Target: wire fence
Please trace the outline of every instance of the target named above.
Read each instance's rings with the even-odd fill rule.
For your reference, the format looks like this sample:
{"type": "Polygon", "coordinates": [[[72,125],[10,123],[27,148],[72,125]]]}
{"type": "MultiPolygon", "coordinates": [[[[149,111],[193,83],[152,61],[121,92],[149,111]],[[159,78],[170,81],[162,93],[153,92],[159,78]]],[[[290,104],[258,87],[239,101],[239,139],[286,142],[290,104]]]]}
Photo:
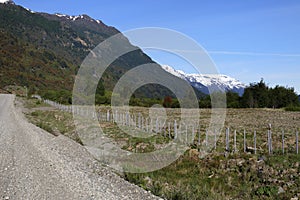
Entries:
{"type": "Polygon", "coordinates": [[[49,100],[41,99],[46,103],[60,110],[78,115],[78,116],[91,118],[100,122],[111,123],[115,123],[121,126],[128,127],[133,130],[151,134],[159,134],[164,137],[192,146],[196,146],[198,148],[203,145],[207,147],[210,146],[212,150],[228,153],[234,153],[241,152],[255,154],[281,154],[292,153],[299,154],[299,133],[297,130],[293,131],[285,131],[273,133],[271,125],[270,123],[267,131],[259,133],[257,131],[249,132],[245,130],[236,130],[233,128],[225,128],[225,130],[210,130],[207,128],[201,128],[199,125],[191,123],[187,124],[178,120],[168,121],[162,119],[158,116],[154,118],[147,117],[140,113],[124,112],[122,109],[113,111],[108,109],[104,111],[97,111],[88,106],[83,106],[65,105],[49,100]]]}

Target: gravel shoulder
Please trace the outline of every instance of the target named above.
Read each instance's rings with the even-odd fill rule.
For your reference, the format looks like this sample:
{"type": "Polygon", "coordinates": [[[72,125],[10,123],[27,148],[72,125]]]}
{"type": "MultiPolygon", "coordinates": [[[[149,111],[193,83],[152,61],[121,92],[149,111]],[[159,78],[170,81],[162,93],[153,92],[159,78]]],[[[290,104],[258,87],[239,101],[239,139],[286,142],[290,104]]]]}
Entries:
{"type": "Polygon", "coordinates": [[[27,122],[20,107],[15,107],[15,95],[0,94],[0,199],[106,199],[160,199],[137,186],[131,184],[104,167],[91,156],[84,147],[69,139],[62,135],[56,137],[41,129],[27,122]]]}

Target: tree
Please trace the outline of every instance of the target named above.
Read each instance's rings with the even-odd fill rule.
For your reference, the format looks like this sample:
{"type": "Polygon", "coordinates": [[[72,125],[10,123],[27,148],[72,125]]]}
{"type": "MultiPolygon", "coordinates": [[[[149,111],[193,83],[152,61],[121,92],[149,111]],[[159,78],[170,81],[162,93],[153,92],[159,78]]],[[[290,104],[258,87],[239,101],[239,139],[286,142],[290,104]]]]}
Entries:
{"type": "Polygon", "coordinates": [[[243,107],[256,108],[261,108],[268,107],[269,103],[269,89],[267,85],[265,83],[263,79],[260,79],[262,80],[258,83],[251,83],[249,87],[245,88],[245,90],[243,95],[242,100],[243,107]]]}
{"type": "Polygon", "coordinates": [[[168,96],[165,96],[164,98],[163,105],[164,107],[169,108],[171,107],[172,103],[172,97],[168,96]]]}
{"type": "Polygon", "coordinates": [[[103,82],[104,81],[100,80],[97,86],[96,90],[96,94],[101,95],[99,96],[104,96],[105,94],[105,88],[103,84],[103,82]]]}
{"type": "Polygon", "coordinates": [[[248,108],[254,108],[255,103],[254,100],[253,96],[253,92],[251,88],[246,88],[242,97],[241,103],[241,107],[248,108]]]}
{"type": "Polygon", "coordinates": [[[238,108],[240,107],[240,103],[241,99],[239,95],[238,94],[238,93],[231,92],[227,92],[226,95],[227,103],[227,107],[230,108],[238,108]]]}
{"type": "Polygon", "coordinates": [[[287,88],[282,86],[278,86],[278,85],[274,88],[269,88],[262,79],[259,83],[251,83],[249,87],[245,88],[245,90],[241,100],[241,106],[243,107],[254,108],[262,108],[266,107],[271,108],[279,108],[286,107],[290,105],[294,105],[295,106],[299,105],[299,102],[298,97],[294,90],[294,88],[287,88]]]}
{"type": "Polygon", "coordinates": [[[210,95],[206,95],[208,96],[205,96],[201,98],[200,97],[199,103],[199,107],[202,108],[211,108],[212,107],[211,104],[211,99],[210,95]]]}

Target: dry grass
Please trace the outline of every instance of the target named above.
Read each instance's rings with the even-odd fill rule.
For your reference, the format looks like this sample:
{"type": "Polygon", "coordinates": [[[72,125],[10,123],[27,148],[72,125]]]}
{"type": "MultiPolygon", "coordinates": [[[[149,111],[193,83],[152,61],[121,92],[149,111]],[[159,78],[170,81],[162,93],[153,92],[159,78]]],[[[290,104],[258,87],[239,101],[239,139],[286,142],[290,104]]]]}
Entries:
{"type": "MultiPolygon", "coordinates": [[[[254,131],[256,131],[257,137],[257,149],[262,153],[267,153],[267,133],[269,124],[272,124],[272,129],[273,149],[281,150],[282,146],[282,132],[284,129],[285,135],[285,148],[290,149],[290,151],[295,151],[295,137],[296,131],[299,131],[300,125],[300,112],[289,112],[282,109],[226,109],[226,117],[223,129],[219,132],[220,136],[218,143],[218,151],[223,151],[225,147],[224,141],[225,139],[225,129],[230,127],[230,140],[231,150],[233,147],[233,133],[235,129],[237,132],[237,145],[240,151],[243,149],[243,136],[244,130],[246,131],[247,145],[251,147],[255,146],[253,141],[254,131]]],[[[197,130],[197,135],[200,132],[202,142],[205,138],[205,131],[208,126],[209,128],[211,117],[211,109],[200,109],[200,114],[199,127],[197,130]]],[[[175,119],[179,124],[180,120],[180,109],[166,109],[167,121],[173,122],[175,119]]],[[[141,113],[146,119],[149,115],[149,108],[137,107],[130,107],[129,111],[133,114],[141,113]]],[[[96,108],[101,112],[105,112],[110,107],[100,107],[96,108]]],[[[196,144],[198,139],[196,135],[194,143],[196,144]]],[[[117,132],[117,128],[113,130],[117,132]]]]}
{"type": "MultiPolygon", "coordinates": [[[[191,149],[182,156],[174,163],[160,170],[151,173],[135,174],[124,174],[124,178],[166,199],[269,199],[290,199],[293,197],[300,197],[300,180],[299,176],[300,172],[299,155],[295,155],[295,132],[300,126],[300,112],[287,112],[283,110],[263,109],[227,109],[227,114],[224,128],[229,126],[231,130],[237,129],[237,136],[239,152],[228,154],[225,158],[224,153],[225,146],[224,141],[225,129],[222,130],[222,134],[218,141],[218,148],[206,157],[201,160],[198,156],[197,145],[191,145],[191,149]],[[243,153],[243,132],[244,128],[247,132],[247,144],[253,147],[253,131],[257,130],[257,140],[258,154],[243,153]],[[272,123],[274,153],[268,156],[266,142],[267,128],[269,123],[272,123]],[[283,128],[286,132],[286,154],[282,155],[281,150],[281,131],[283,128]],[[283,193],[278,194],[279,190],[283,193]]],[[[113,138],[118,143],[120,147],[129,151],[138,152],[143,152],[154,151],[171,140],[158,135],[146,139],[133,137],[121,131],[114,123],[100,123],[107,137],[113,138]]],[[[30,109],[34,109],[34,113],[29,116],[33,122],[37,123],[42,121],[46,124],[67,135],[74,132],[74,127],[68,125],[72,124],[72,118],[70,114],[56,110],[46,109],[31,102],[29,105],[30,109]]],[[[209,125],[211,109],[200,109],[201,139],[205,139],[204,132],[205,128],[209,125]]],[[[167,109],[167,115],[169,120],[179,120],[180,109],[167,109]]],[[[130,108],[130,113],[142,113],[145,118],[149,113],[149,108],[134,107],[130,108]]],[[[100,107],[96,109],[106,112],[109,107],[100,107]]],[[[232,130],[230,144],[232,149],[233,139],[232,130]]]]}
{"type": "MultiPolygon", "coordinates": [[[[276,131],[281,131],[282,129],[288,131],[294,131],[300,128],[300,112],[289,112],[282,109],[230,109],[226,109],[226,116],[225,127],[231,127],[238,130],[241,129],[262,131],[266,131],[269,124],[272,124],[272,129],[276,131]]],[[[204,126],[208,126],[211,118],[211,109],[199,109],[200,113],[200,124],[204,126]]],[[[178,109],[166,109],[166,113],[170,121],[175,119],[179,120],[181,111],[178,109]]],[[[141,113],[146,118],[149,114],[149,108],[139,107],[130,107],[130,112],[135,114],[141,113]]],[[[104,106],[96,108],[102,112],[111,108],[104,106]]]]}

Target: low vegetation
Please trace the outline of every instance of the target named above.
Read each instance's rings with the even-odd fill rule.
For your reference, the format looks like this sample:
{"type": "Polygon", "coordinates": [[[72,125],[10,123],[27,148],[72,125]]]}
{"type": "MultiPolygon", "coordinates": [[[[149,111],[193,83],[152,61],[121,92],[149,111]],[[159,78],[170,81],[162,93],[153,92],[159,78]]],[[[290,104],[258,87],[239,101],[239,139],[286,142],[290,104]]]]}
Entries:
{"type": "MultiPolygon", "coordinates": [[[[219,138],[217,150],[213,152],[208,156],[200,160],[196,144],[190,146],[192,147],[174,163],[160,170],[153,172],[139,174],[125,173],[121,175],[127,180],[153,193],[166,199],[270,199],[290,199],[294,197],[300,197],[300,181],[299,177],[300,171],[299,163],[300,156],[295,153],[295,132],[299,127],[300,112],[287,112],[283,110],[265,109],[228,109],[225,127],[230,127],[232,131],[237,128],[238,152],[228,153],[225,157],[224,150],[224,134],[219,138]],[[247,131],[247,140],[251,146],[253,139],[253,131],[257,130],[258,139],[257,143],[259,151],[256,155],[249,153],[243,153],[241,140],[243,129],[247,131]],[[270,155],[267,153],[266,140],[267,123],[272,123],[274,152],[270,155]],[[286,133],[286,140],[285,155],[281,151],[281,132],[283,128],[286,133]]],[[[74,133],[74,128],[71,114],[59,111],[47,106],[36,100],[29,100],[27,104],[34,111],[27,115],[32,122],[54,134],[60,133],[80,142],[70,133],[74,133]]],[[[100,123],[107,137],[113,138],[124,149],[134,152],[147,152],[154,151],[162,145],[169,142],[169,139],[158,135],[146,139],[131,137],[119,130],[114,124],[108,123],[100,123]]],[[[201,131],[204,131],[210,120],[210,109],[201,109],[201,131]]],[[[178,117],[179,109],[167,109],[168,116],[173,119],[178,117]]],[[[137,107],[133,107],[131,112],[138,112],[145,114],[149,111],[147,108],[137,107]]],[[[100,110],[105,110],[109,107],[99,107],[100,110]]]]}
{"type": "Polygon", "coordinates": [[[56,136],[61,135],[61,134],[66,136],[81,144],[83,144],[82,143],[75,130],[75,126],[74,126],[72,118],[73,118],[72,114],[60,111],[52,108],[48,105],[41,102],[40,100],[36,99],[27,99],[24,104],[25,108],[31,109],[26,112],[26,115],[30,122],[43,129],[56,136]]]}
{"type": "Polygon", "coordinates": [[[219,154],[212,154],[204,159],[199,159],[196,151],[190,150],[173,164],[158,171],[141,174],[132,174],[128,173],[124,176],[127,180],[153,192],[153,193],[166,199],[258,199],[291,199],[292,197],[299,196],[300,179],[299,178],[299,155],[288,155],[264,156],[260,155],[256,156],[249,154],[232,154],[227,157],[219,154]]]}
{"type": "Polygon", "coordinates": [[[294,111],[299,112],[300,110],[300,106],[297,106],[291,105],[285,108],[286,111],[294,111]]]}

